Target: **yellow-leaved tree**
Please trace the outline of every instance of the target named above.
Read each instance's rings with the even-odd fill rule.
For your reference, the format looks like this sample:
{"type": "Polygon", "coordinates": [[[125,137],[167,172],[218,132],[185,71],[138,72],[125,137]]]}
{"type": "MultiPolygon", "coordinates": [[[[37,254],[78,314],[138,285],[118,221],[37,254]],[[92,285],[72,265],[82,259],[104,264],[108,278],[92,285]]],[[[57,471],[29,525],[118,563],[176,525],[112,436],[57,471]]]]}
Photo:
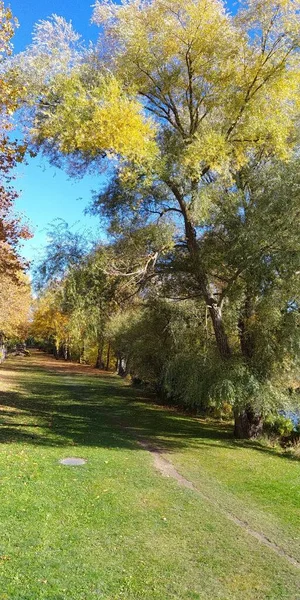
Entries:
{"type": "MultiPolygon", "coordinates": [[[[299,24],[300,0],[246,0],[234,15],[222,0],[127,0],[119,4],[110,0],[96,1],[92,20],[102,29],[96,48],[85,51],[78,47],[66,63],[62,24],[53,19],[47,27],[38,24],[33,45],[19,60],[23,75],[29,83],[28,101],[30,105],[32,141],[52,158],[66,162],[76,174],[79,167],[98,167],[104,157],[111,157],[116,176],[113,187],[100,197],[99,204],[106,215],[131,214],[133,223],[157,216],[158,220],[174,217],[174,256],[179,257],[185,285],[207,308],[219,358],[228,365],[239,343],[242,359],[248,366],[249,360],[243,318],[225,316],[235,291],[238,298],[235,310],[247,315],[247,307],[262,290],[262,285],[251,286],[251,278],[260,271],[254,266],[257,252],[250,250],[251,236],[242,230],[256,207],[251,187],[256,181],[248,176],[256,167],[276,160],[282,163],[292,157],[298,143],[300,69],[299,64],[300,29],[299,24]],[[46,57],[53,70],[37,74],[42,56],[46,57]],[[228,236],[231,227],[240,233],[239,243],[233,242],[234,235],[228,236]],[[227,213],[227,226],[220,216],[225,206],[227,213]]],[[[265,249],[261,238],[261,271],[270,263],[271,244],[265,249]]],[[[247,424],[251,419],[253,410],[246,411],[242,409],[247,424]]]]}
{"type": "Polygon", "coordinates": [[[13,279],[9,276],[1,275],[0,298],[0,353],[7,340],[12,340],[24,342],[27,338],[30,325],[32,300],[30,283],[28,277],[20,271],[13,279]]]}
{"type": "Polygon", "coordinates": [[[60,305],[59,290],[50,288],[34,302],[31,327],[29,332],[38,340],[48,340],[49,346],[54,346],[56,356],[58,357],[62,351],[66,359],[67,357],[69,342],[69,319],[67,315],[62,312],[60,305]]]}
{"type": "Polygon", "coordinates": [[[24,262],[20,256],[18,250],[20,240],[30,236],[28,229],[22,222],[20,218],[13,213],[14,204],[17,194],[12,185],[14,166],[23,159],[25,151],[25,145],[13,140],[11,133],[12,125],[11,116],[18,106],[22,93],[22,86],[17,81],[14,71],[10,67],[6,70],[5,66],[8,62],[12,50],[11,41],[17,23],[13,16],[10,8],[5,6],[1,0],[0,5],[0,66],[1,70],[0,79],[0,275],[8,273],[18,279],[18,270],[24,266],[24,262]]]}

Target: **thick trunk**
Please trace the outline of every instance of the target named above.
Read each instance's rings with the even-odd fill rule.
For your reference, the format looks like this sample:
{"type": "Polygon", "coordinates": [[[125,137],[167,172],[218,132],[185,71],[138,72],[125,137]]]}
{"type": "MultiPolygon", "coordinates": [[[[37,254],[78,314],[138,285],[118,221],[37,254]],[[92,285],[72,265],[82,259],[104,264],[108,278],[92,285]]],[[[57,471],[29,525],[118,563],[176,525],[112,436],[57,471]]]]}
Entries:
{"type": "Polygon", "coordinates": [[[229,343],[227,334],[226,334],[222,317],[222,313],[220,308],[213,301],[213,299],[208,299],[209,304],[207,304],[212,322],[216,341],[217,346],[220,356],[225,359],[229,359],[232,355],[231,350],[229,343]]]}
{"type": "Polygon", "coordinates": [[[117,366],[117,372],[119,376],[124,377],[127,375],[127,361],[124,357],[120,356],[119,355],[117,366]]]}
{"type": "Polygon", "coordinates": [[[263,424],[263,420],[262,415],[258,414],[249,406],[248,408],[240,410],[236,409],[234,416],[235,417],[234,434],[236,438],[241,439],[248,439],[255,438],[262,433],[263,424]]]}
{"type": "MultiPolygon", "coordinates": [[[[191,265],[193,274],[198,284],[200,292],[208,308],[214,331],[217,346],[220,356],[224,359],[230,358],[232,354],[222,317],[222,311],[211,292],[207,275],[201,263],[201,259],[199,255],[199,249],[196,232],[193,222],[183,195],[179,187],[173,182],[169,180],[166,182],[178,202],[184,221],[186,241],[191,260],[191,265]]],[[[192,181],[191,187],[192,193],[197,190],[198,185],[198,181],[192,181]]]]}
{"type": "Polygon", "coordinates": [[[229,359],[232,354],[227,334],[225,330],[222,314],[222,310],[215,298],[211,293],[208,278],[199,261],[199,251],[196,237],[196,233],[191,223],[186,223],[186,232],[189,251],[192,259],[193,269],[203,297],[206,303],[212,323],[217,347],[220,355],[224,359],[229,359]]]}

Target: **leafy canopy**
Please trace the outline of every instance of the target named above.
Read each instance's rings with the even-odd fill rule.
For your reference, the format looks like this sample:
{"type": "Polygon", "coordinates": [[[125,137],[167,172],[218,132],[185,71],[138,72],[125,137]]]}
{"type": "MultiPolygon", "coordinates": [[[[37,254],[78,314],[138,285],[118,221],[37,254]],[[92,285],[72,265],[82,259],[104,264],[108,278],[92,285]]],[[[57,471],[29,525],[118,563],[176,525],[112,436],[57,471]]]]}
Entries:
{"type": "Polygon", "coordinates": [[[13,127],[11,116],[18,106],[23,92],[22,86],[17,83],[14,72],[5,68],[12,51],[11,39],[14,33],[17,23],[12,14],[11,10],[0,0],[0,274],[8,273],[18,279],[18,272],[24,264],[18,252],[18,246],[21,239],[25,239],[30,236],[28,228],[24,225],[19,217],[13,214],[13,207],[17,194],[12,185],[13,171],[17,163],[23,160],[26,146],[12,140],[11,131],[13,127]]]}
{"type": "Polygon", "coordinates": [[[70,53],[70,31],[66,24],[52,22],[52,29],[42,22],[32,47],[23,57],[23,65],[29,74],[39,69],[40,61],[46,54],[52,65],[46,81],[41,77],[39,102],[36,106],[32,134],[35,141],[66,155],[80,154],[83,161],[105,155],[141,163],[149,162],[162,174],[173,168],[174,173],[198,178],[208,168],[225,174],[248,162],[250,152],[268,152],[286,158],[291,151],[295,110],[299,104],[298,87],[299,3],[295,0],[275,2],[254,0],[247,3],[233,18],[220,1],[190,0],[154,0],[150,2],[139,0],[116,4],[111,1],[96,2],[92,20],[104,29],[95,50],[83,51],[77,61],[66,62],[61,51],[54,53],[53,40],[60,34],[70,53]],[[59,74],[53,64],[59,64],[64,74],[59,74]]]}

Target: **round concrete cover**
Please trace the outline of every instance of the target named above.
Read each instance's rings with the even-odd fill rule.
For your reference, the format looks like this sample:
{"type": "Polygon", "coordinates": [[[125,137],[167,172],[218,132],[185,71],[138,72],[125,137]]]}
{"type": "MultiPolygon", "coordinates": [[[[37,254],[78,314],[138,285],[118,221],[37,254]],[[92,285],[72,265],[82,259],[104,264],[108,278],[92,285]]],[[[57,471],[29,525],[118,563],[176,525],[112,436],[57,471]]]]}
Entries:
{"type": "Polygon", "coordinates": [[[59,461],[61,464],[71,466],[77,466],[82,465],[86,463],[86,460],[81,458],[69,457],[59,461]]]}

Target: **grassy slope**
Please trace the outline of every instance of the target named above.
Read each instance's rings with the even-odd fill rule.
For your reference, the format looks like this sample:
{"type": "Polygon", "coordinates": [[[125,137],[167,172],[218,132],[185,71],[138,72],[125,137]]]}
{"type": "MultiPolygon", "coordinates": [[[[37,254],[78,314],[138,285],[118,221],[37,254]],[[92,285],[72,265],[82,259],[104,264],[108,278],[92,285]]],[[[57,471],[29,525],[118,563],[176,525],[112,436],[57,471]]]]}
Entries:
{"type": "Polygon", "coordinates": [[[154,470],[152,456],[136,444],[136,436],[163,444],[180,472],[220,503],[268,534],[280,545],[296,556],[297,498],[296,486],[299,481],[299,464],[270,451],[235,444],[227,432],[138,400],[138,394],[113,377],[96,377],[93,373],[55,372],[56,363],[39,359],[8,360],[0,369],[1,402],[0,461],[0,600],[199,600],[280,600],[299,600],[299,572],[285,560],[260,544],[231,522],[215,507],[190,490],[181,488],[176,481],[164,478],[154,470]],[[60,465],[57,460],[67,456],[85,457],[88,462],[84,467],[72,468],[60,465]]]}

